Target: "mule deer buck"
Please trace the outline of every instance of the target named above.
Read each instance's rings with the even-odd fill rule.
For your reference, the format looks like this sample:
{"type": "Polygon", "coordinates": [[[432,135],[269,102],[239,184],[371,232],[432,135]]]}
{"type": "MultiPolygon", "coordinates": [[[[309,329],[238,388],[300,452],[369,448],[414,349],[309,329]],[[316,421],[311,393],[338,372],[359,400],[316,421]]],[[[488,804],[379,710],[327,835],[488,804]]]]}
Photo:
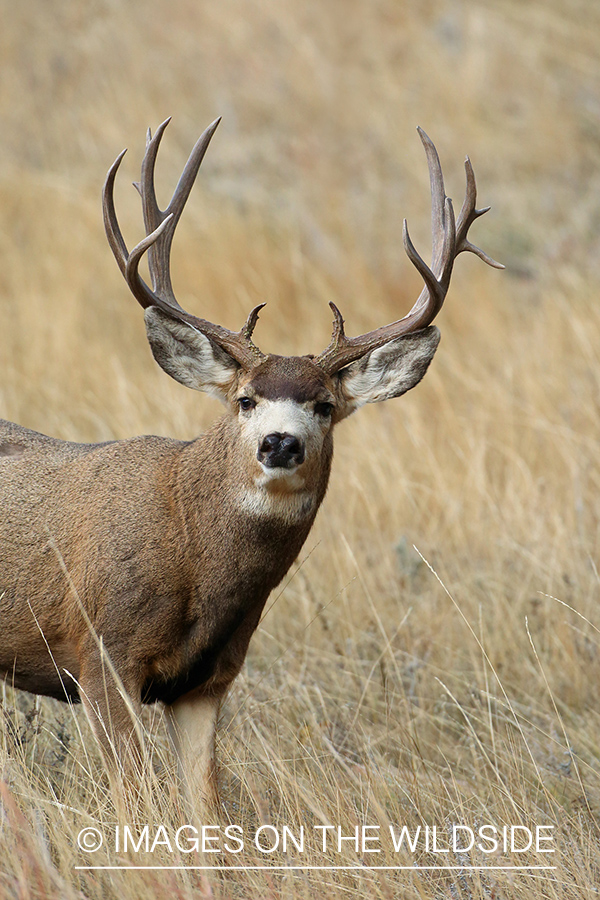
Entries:
{"type": "Polygon", "coordinates": [[[168,374],[187,387],[217,395],[227,413],[200,437],[187,442],[148,435],[98,444],[80,444],[52,438],[0,420],[0,673],[17,689],[83,704],[109,767],[128,766],[140,750],[132,711],[159,700],[165,706],[169,728],[187,785],[196,797],[214,798],[214,737],[220,702],[241,667],[269,593],[280,582],[303,546],[326,491],[332,459],[334,426],[364,404],[398,397],[422,379],[436,350],[440,333],[431,323],[444,303],[456,255],[470,250],[491,266],[502,267],[468,241],[468,228],[486,209],[476,209],[476,187],[471,163],[466,158],[466,196],[457,220],[445,191],[440,163],[433,142],[419,129],[428,161],[432,199],[433,260],[430,268],[414,248],[404,222],[404,248],[426,284],[406,317],[354,338],[346,337],[342,315],[332,302],[333,332],[329,345],[317,356],[289,357],[262,354],[252,337],[262,304],[253,309],[239,333],[187,313],[173,296],[169,260],[173,235],[218,120],[204,132],[193,149],[166,211],[158,207],[154,186],[155,161],[168,120],[148,139],[138,188],[142,201],[146,237],[129,253],[114,212],[113,187],[124,150],[108,172],[103,193],[104,222],[110,246],[130,290],[144,309],[147,335],[155,360],[168,374]],[[141,278],[138,264],[147,251],[152,287],[141,278]]]}

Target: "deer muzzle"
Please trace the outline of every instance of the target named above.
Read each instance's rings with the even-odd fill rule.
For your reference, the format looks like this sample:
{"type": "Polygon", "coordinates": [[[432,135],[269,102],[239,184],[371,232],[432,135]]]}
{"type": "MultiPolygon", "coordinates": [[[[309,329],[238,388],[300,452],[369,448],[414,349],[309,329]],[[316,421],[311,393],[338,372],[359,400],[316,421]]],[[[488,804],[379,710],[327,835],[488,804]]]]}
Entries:
{"type": "Polygon", "coordinates": [[[291,434],[274,432],[265,436],[260,443],[256,458],[267,468],[277,468],[292,469],[303,463],[305,456],[304,443],[297,437],[291,434]]]}

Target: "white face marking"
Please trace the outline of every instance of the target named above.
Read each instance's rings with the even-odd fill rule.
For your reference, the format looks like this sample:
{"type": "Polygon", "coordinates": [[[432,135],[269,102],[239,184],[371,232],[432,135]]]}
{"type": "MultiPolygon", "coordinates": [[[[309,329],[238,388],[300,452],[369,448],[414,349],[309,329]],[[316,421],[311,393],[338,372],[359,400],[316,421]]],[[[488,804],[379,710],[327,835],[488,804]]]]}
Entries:
{"type": "Polygon", "coordinates": [[[314,511],[324,440],[331,427],[331,418],[314,413],[314,402],[301,403],[291,400],[269,400],[257,398],[256,406],[248,412],[240,412],[241,439],[252,459],[252,471],[251,482],[240,489],[238,500],[241,509],[249,515],[260,517],[273,517],[289,523],[300,521],[314,511]],[[300,441],[304,449],[304,462],[289,468],[267,466],[257,458],[258,449],[266,436],[274,433],[292,435],[300,441]]]}
{"type": "Polygon", "coordinates": [[[306,472],[321,453],[324,438],[330,427],[330,421],[324,417],[315,414],[313,403],[301,403],[291,400],[271,400],[261,399],[247,417],[242,414],[242,430],[243,440],[251,446],[255,456],[259,446],[267,435],[275,433],[293,435],[303,444],[306,460],[299,466],[289,469],[279,467],[269,468],[257,459],[258,468],[254,480],[255,486],[267,488],[276,481],[282,491],[291,492],[302,491],[306,481],[306,472]]]}

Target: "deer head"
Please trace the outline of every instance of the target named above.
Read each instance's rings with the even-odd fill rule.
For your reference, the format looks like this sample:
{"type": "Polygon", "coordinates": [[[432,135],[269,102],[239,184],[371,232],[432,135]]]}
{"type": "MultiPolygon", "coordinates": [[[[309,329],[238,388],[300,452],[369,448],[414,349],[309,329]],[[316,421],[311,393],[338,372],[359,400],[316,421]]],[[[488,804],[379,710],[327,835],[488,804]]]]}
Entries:
{"type": "Polygon", "coordinates": [[[192,315],[181,307],[174,296],[170,274],[170,250],[174,232],[207,148],[220,120],[209,125],[194,147],[167,209],[158,208],[154,186],[154,168],[159,147],[169,118],[148,139],[137,190],[141,194],[146,237],[129,253],[115,215],[113,191],[115,177],[125,151],[120,154],[108,173],[103,192],[104,221],[109,243],[130,289],[144,309],[148,339],[156,361],[172,377],[188,387],[216,395],[238,420],[239,440],[256,485],[284,491],[301,489],[310,481],[334,425],[365,404],[400,396],[420,382],[437,348],[440,332],[432,323],[444,303],[456,255],[470,250],[491,266],[504,268],[466,239],[471,223],[489,209],[476,209],[476,186],[471,162],[466,158],[466,196],[456,221],[451,200],[446,196],[439,156],[430,138],[419,128],[429,167],[432,203],[433,258],[430,268],[412,245],[405,219],[402,237],[406,253],[423,278],[425,286],[410,312],[404,318],[354,338],[346,337],[343,317],[336,305],[330,302],[334,317],[332,339],[318,356],[288,357],[263,354],[252,338],[262,304],[254,308],[238,333],[192,315]],[[152,288],[140,276],[139,263],[147,251],[152,288]]]}

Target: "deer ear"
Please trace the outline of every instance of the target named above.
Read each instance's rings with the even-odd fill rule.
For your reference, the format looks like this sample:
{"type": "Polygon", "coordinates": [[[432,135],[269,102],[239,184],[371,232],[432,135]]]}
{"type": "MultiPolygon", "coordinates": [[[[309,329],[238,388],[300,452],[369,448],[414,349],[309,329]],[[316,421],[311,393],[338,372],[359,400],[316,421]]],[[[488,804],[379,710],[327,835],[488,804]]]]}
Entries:
{"type": "Polygon", "coordinates": [[[145,310],[145,322],[147,335],[154,358],[164,371],[180,383],[195,390],[208,392],[223,402],[227,402],[227,394],[240,368],[236,361],[199,331],[186,323],[174,319],[157,308],[151,306],[145,310]]]}
{"type": "Polygon", "coordinates": [[[344,418],[366,403],[378,402],[402,395],[416,385],[423,377],[436,351],[440,338],[440,333],[436,326],[430,326],[425,329],[396,339],[369,353],[342,369],[338,374],[342,403],[337,416],[338,420],[344,418]]]}

